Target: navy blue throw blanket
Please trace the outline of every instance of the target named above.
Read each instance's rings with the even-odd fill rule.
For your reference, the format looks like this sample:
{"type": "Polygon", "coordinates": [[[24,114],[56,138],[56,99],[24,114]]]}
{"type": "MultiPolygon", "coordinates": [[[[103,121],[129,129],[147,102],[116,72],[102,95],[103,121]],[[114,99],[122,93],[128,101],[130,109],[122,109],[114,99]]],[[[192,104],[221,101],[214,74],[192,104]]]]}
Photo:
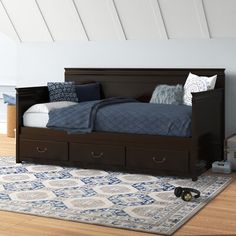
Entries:
{"type": "Polygon", "coordinates": [[[67,131],[69,133],[89,133],[93,131],[98,110],[103,107],[114,104],[121,103],[137,102],[137,100],[129,98],[113,97],[115,98],[111,98],[100,100],[91,101],[78,103],[78,104],[63,108],[57,109],[50,111],[49,116],[49,120],[47,124],[47,128],[54,128],[67,131]]]}

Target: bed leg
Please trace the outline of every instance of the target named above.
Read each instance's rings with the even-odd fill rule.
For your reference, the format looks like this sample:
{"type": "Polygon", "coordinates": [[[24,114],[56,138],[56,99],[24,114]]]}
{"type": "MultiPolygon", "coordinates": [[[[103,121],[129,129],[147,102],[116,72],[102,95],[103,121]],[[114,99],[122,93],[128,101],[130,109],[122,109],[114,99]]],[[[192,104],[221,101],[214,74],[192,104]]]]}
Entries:
{"type": "Polygon", "coordinates": [[[17,158],[16,159],[16,163],[22,163],[22,161],[17,158]]]}
{"type": "Polygon", "coordinates": [[[193,176],[192,179],[192,181],[197,181],[198,179],[198,177],[197,176],[193,176]]]}

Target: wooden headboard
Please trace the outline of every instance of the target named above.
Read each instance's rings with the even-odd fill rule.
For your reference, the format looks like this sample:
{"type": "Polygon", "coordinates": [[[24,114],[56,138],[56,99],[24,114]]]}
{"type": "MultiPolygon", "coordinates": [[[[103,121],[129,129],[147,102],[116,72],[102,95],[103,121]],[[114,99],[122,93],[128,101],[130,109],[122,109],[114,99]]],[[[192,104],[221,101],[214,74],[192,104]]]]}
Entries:
{"type": "Polygon", "coordinates": [[[88,82],[96,81],[100,82],[102,86],[102,90],[104,97],[110,97],[119,96],[132,97],[142,101],[147,101],[149,100],[154,89],[158,84],[166,84],[173,85],[180,84],[184,85],[189,72],[191,72],[200,76],[212,76],[217,74],[216,88],[224,88],[224,81],[225,77],[224,73],[224,69],[214,68],[215,69],[209,68],[198,69],[194,68],[165,68],[167,69],[135,68],[131,69],[127,68],[70,68],[65,68],[65,81],[73,81],[77,84],[82,84],[88,82]]]}

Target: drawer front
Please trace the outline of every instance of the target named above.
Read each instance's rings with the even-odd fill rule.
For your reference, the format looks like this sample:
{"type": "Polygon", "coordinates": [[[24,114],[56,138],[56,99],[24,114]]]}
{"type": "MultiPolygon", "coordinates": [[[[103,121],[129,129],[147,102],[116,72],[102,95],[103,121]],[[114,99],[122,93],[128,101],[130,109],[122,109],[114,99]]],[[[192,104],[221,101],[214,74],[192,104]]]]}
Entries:
{"type": "Polygon", "coordinates": [[[125,166],[125,148],[122,146],[99,145],[88,144],[71,143],[70,146],[70,161],[76,161],[85,163],[89,164],[102,165],[125,166]]]}
{"type": "Polygon", "coordinates": [[[38,140],[21,140],[20,143],[20,156],[36,159],[61,160],[68,160],[68,144],[65,142],[44,141],[38,140]]]}
{"type": "Polygon", "coordinates": [[[184,172],[188,171],[188,152],[186,151],[173,151],[161,149],[150,149],[134,148],[130,147],[132,148],[127,148],[127,154],[126,159],[128,168],[147,169],[164,170],[180,172],[184,172]]]}

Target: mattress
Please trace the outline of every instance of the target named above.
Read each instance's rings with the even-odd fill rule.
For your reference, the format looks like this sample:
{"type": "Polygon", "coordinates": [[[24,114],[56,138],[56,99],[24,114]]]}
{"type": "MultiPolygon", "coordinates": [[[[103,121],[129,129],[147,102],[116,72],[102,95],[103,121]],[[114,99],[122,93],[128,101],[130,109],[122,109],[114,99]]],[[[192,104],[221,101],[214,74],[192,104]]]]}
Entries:
{"type": "Polygon", "coordinates": [[[42,128],[46,128],[47,122],[48,124],[49,117],[48,113],[43,113],[37,112],[39,113],[25,113],[23,118],[23,122],[24,126],[29,127],[35,127],[42,128]]]}
{"type": "Polygon", "coordinates": [[[31,127],[46,128],[46,126],[49,120],[49,112],[55,109],[57,109],[67,107],[77,104],[76,102],[62,101],[58,102],[53,102],[36,104],[32,106],[27,110],[26,111],[23,116],[23,125],[27,127],[31,127]]]}

